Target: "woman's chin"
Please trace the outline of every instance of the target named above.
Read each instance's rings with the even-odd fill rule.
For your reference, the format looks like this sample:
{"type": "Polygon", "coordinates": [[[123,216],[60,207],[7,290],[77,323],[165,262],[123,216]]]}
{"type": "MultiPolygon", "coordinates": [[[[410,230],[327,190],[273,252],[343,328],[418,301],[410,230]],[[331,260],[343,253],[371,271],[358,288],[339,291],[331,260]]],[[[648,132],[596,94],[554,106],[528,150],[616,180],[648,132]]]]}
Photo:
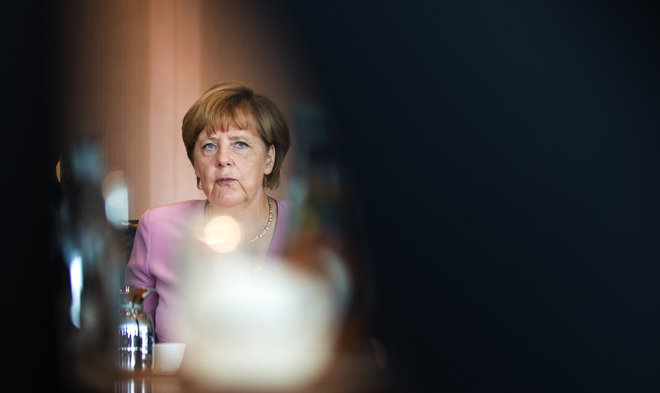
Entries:
{"type": "Polygon", "coordinates": [[[221,195],[210,195],[209,200],[214,207],[223,208],[227,208],[234,207],[241,204],[241,203],[245,202],[246,198],[242,195],[234,195],[233,193],[228,195],[225,194],[221,195]]]}

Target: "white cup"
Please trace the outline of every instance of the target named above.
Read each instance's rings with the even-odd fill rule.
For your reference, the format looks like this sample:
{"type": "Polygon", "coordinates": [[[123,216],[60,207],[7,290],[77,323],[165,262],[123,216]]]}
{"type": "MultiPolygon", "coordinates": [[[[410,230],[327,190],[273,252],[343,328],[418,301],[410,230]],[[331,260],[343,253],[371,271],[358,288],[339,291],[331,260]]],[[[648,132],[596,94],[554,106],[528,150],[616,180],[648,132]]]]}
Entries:
{"type": "Polygon", "coordinates": [[[185,350],[185,343],[156,343],[154,346],[154,362],[153,371],[158,373],[174,373],[178,371],[182,362],[185,350]]]}

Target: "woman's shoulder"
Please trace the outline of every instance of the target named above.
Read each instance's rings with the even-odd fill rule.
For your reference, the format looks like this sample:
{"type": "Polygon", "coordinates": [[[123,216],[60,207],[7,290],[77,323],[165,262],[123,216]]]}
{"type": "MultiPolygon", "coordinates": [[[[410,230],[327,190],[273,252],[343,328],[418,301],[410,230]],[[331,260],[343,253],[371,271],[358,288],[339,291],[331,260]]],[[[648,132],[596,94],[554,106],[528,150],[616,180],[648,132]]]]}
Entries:
{"type": "Polygon", "coordinates": [[[291,209],[294,204],[292,201],[286,199],[282,199],[273,197],[270,197],[276,201],[278,210],[278,215],[283,218],[285,219],[289,219],[291,209]]]}
{"type": "Polygon", "coordinates": [[[144,212],[139,221],[149,220],[148,221],[152,222],[176,220],[183,218],[190,218],[203,212],[203,208],[206,201],[204,200],[188,200],[169,204],[161,205],[150,208],[144,212]]]}
{"type": "Polygon", "coordinates": [[[282,207],[288,209],[291,204],[292,203],[288,200],[274,197],[271,196],[270,198],[276,201],[278,206],[278,207],[282,207]]]}

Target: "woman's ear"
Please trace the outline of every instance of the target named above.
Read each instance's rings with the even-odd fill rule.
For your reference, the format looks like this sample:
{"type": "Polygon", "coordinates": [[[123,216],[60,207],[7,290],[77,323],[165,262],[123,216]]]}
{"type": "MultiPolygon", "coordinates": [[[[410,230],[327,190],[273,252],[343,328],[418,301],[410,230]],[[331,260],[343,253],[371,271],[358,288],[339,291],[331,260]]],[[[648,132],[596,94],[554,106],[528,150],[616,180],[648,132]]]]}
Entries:
{"type": "Polygon", "coordinates": [[[268,148],[265,159],[265,166],[264,173],[265,175],[269,175],[272,171],[274,166],[276,153],[274,145],[271,144],[268,148]]]}

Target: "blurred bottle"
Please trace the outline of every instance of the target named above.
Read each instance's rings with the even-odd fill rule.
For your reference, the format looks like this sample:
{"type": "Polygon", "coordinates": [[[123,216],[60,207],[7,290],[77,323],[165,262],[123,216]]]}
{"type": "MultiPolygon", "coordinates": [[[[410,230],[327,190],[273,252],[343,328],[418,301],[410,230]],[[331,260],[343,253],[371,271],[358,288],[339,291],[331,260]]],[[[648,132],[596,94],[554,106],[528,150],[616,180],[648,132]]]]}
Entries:
{"type": "Polygon", "coordinates": [[[57,222],[59,248],[68,273],[69,293],[61,295],[70,297],[68,315],[58,315],[63,320],[60,326],[67,326],[62,333],[60,346],[64,362],[61,371],[76,388],[104,391],[111,386],[116,373],[115,363],[117,354],[118,342],[117,328],[118,324],[119,292],[124,255],[117,231],[108,224],[101,187],[104,176],[104,160],[100,149],[93,140],[84,139],[71,143],[59,162],[59,177],[61,188],[61,203],[57,222]]]}

